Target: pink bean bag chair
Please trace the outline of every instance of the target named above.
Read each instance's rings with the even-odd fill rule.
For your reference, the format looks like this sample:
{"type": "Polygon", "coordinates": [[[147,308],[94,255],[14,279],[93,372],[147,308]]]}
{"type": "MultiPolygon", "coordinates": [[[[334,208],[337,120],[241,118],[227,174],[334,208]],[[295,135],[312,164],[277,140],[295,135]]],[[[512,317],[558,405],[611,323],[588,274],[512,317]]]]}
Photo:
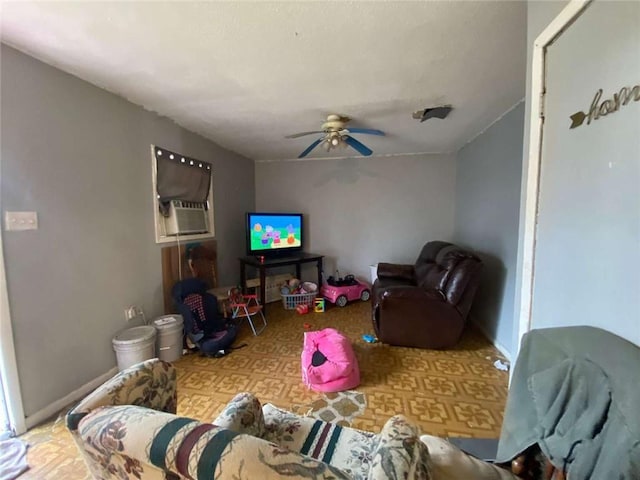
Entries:
{"type": "Polygon", "coordinates": [[[301,357],[303,382],[309,387],[316,391],[323,392],[333,392],[342,391],[354,388],[360,384],[360,376],[358,364],[352,346],[346,337],[333,328],[327,328],[319,331],[305,332],[303,349],[301,357]]]}

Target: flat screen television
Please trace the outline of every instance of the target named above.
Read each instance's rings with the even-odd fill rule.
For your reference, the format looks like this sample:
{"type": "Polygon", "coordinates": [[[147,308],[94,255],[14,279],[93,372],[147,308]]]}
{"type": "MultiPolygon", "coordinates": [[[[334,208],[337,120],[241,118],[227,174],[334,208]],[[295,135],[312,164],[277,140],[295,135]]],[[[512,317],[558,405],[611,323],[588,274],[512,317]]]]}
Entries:
{"type": "Polygon", "coordinates": [[[302,251],[304,243],[303,234],[303,215],[299,213],[271,213],[247,212],[245,226],[246,235],[247,255],[264,256],[285,256],[289,253],[302,251]]]}

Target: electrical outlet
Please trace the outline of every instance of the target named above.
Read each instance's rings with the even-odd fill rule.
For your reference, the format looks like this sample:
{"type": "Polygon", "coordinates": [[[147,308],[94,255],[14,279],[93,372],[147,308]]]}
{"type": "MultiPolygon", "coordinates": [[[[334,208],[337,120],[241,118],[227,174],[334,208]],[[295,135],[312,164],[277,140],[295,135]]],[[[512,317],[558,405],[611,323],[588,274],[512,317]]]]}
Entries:
{"type": "Polygon", "coordinates": [[[125,311],[125,318],[127,321],[131,321],[133,319],[137,317],[137,313],[136,308],[138,308],[134,306],[130,306],[125,308],[124,313],[125,311]]]}

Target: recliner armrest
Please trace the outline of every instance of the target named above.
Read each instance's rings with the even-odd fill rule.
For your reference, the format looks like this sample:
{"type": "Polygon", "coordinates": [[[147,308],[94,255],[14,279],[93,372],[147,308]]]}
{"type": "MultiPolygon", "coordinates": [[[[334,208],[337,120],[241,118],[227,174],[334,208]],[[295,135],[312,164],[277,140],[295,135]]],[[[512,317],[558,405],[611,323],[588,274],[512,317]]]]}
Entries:
{"type": "Polygon", "coordinates": [[[178,473],[175,467],[175,460],[178,455],[173,455],[173,464],[168,464],[166,456],[166,448],[158,450],[153,444],[155,434],[168,424],[178,425],[189,432],[203,424],[197,420],[132,405],[102,406],[93,410],[79,422],[75,438],[78,447],[93,478],[167,478],[166,472],[178,473]]]}
{"type": "Polygon", "coordinates": [[[409,478],[419,480],[426,480],[430,478],[429,471],[429,454],[427,446],[419,440],[417,428],[413,425],[402,415],[396,415],[387,421],[380,433],[380,440],[377,447],[373,453],[373,459],[371,469],[367,478],[371,480],[398,478],[409,478]]]}
{"type": "Polygon", "coordinates": [[[170,363],[154,358],[134,365],[120,372],[100,386],[71,409],[66,416],[67,428],[73,433],[76,429],[79,421],[90,412],[98,407],[114,405],[136,405],[170,413],[176,413],[177,405],[177,376],[175,367],[170,363]]]}
{"type": "Polygon", "coordinates": [[[411,281],[415,281],[415,272],[414,265],[404,264],[380,263],[379,262],[377,270],[377,276],[380,278],[398,278],[405,279],[411,281]]]}
{"type": "Polygon", "coordinates": [[[247,392],[243,392],[236,395],[226,406],[220,414],[212,423],[217,426],[237,432],[263,438],[265,434],[265,423],[262,408],[259,400],[252,394],[247,392]]]}
{"type": "Polygon", "coordinates": [[[380,294],[380,298],[389,299],[405,299],[413,301],[427,301],[446,302],[446,295],[440,290],[434,289],[426,289],[421,287],[411,286],[392,286],[382,290],[380,294]]]}

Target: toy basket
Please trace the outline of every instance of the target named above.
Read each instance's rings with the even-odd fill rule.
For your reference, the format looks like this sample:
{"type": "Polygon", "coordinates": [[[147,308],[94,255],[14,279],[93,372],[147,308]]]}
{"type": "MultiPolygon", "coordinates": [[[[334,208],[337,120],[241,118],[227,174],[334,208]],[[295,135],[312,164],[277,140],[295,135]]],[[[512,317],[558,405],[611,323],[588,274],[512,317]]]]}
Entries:
{"type": "Polygon", "coordinates": [[[298,305],[302,304],[306,304],[313,307],[315,298],[318,292],[310,292],[312,293],[296,294],[282,294],[282,299],[283,305],[286,310],[294,310],[298,305]]]}

